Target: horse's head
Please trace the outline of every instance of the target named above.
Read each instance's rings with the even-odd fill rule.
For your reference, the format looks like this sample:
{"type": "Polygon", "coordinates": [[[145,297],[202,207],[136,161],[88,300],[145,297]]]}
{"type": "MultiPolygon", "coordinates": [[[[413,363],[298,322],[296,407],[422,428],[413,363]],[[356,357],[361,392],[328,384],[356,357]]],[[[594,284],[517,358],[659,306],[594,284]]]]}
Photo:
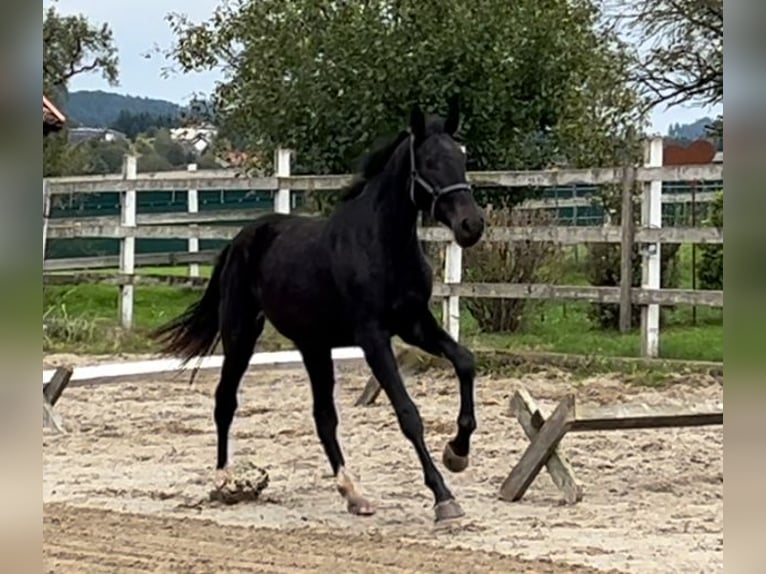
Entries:
{"type": "Polygon", "coordinates": [[[471,187],[466,180],[466,158],[464,150],[453,138],[459,123],[459,110],[456,98],[451,98],[448,115],[444,121],[438,119],[428,122],[418,105],[412,109],[410,120],[410,135],[409,139],[411,175],[409,183],[409,192],[412,200],[419,209],[430,214],[438,221],[451,229],[456,242],[462,247],[469,247],[478,242],[483,233],[485,221],[483,212],[474,199],[471,187]]]}

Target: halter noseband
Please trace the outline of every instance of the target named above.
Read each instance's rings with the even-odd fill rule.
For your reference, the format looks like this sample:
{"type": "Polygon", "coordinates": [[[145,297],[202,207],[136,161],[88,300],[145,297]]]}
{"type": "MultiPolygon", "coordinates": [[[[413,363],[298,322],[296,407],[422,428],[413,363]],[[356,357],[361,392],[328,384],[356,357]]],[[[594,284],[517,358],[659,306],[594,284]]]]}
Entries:
{"type": "Polygon", "coordinates": [[[435,219],[435,209],[438,199],[443,196],[453,192],[462,190],[471,192],[472,188],[467,182],[462,182],[449,185],[445,187],[441,187],[433,185],[426,180],[419,174],[416,166],[414,146],[415,136],[411,134],[409,137],[409,150],[411,166],[410,183],[410,197],[413,204],[417,207],[415,200],[415,184],[417,183],[429,193],[432,198],[430,212],[431,217],[435,219]]]}

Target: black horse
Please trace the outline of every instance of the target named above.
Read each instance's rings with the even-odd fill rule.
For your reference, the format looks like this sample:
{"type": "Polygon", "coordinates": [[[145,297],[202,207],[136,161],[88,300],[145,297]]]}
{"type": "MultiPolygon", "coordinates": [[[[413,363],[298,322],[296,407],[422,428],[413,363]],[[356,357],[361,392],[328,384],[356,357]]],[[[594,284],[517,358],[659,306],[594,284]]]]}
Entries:
{"type": "Polygon", "coordinates": [[[443,464],[453,472],[463,471],[468,465],[470,438],[476,427],[474,411],[474,357],[443,330],[428,308],[432,289],[432,270],[424,256],[417,234],[418,211],[423,211],[451,229],[458,245],[472,247],[482,236],[485,220],[466,181],[466,157],[453,137],[459,122],[458,103],[452,98],[446,119],[435,117],[428,119],[416,105],[411,112],[409,129],[400,133],[392,142],[369,155],[334,213],[327,218],[269,214],[245,226],[221,253],[203,297],[180,316],[156,330],[154,336],[163,343],[164,350],[187,361],[210,353],[220,337],[225,357],[216,391],[214,416],[217,429],[217,482],[225,484],[228,434],[237,404],[236,391],[267,319],[300,350],[311,383],[316,429],[350,513],[371,515],[375,508],[363,497],[344,467],[344,458],[336,437],[338,421],[334,400],[334,371],[331,351],[333,347],[358,346],[394,408],[403,434],[413,443],[423,468],[425,483],[434,495],[436,521],[464,515],[426,448],[422,420],[402,381],[391,345],[392,336],[452,362],[460,382],[460,404],[456,436],[445,445],[443,464]]]}

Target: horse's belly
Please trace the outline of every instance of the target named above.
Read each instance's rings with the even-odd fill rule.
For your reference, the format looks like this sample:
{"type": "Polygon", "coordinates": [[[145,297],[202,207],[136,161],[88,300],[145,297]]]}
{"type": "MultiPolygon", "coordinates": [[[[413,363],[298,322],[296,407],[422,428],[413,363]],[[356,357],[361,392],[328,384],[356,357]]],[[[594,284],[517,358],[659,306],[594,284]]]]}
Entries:
{"type": "Polygon", "coordinates": [[[352,331],[346,323],[332,293],[320,283],[304,275],[296,275],[290,280],[268,282],[260,290],[261,305],[266,317],[282,335],[294,341],[326,341],[332,346],[342,346],[351,343],[352,331]]]}

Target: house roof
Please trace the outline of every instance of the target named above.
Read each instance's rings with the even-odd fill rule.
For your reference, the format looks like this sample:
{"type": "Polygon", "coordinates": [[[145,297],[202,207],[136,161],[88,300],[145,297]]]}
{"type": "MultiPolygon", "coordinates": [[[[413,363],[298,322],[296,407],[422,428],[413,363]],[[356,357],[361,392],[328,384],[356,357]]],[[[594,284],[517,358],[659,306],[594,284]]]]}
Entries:
{"type": "Polygon", "coordinates": [[[44,128],[55,130],[61,129],[66,121],[66,118],[62,112],[43,94],[43,122],[44,128]]]}

